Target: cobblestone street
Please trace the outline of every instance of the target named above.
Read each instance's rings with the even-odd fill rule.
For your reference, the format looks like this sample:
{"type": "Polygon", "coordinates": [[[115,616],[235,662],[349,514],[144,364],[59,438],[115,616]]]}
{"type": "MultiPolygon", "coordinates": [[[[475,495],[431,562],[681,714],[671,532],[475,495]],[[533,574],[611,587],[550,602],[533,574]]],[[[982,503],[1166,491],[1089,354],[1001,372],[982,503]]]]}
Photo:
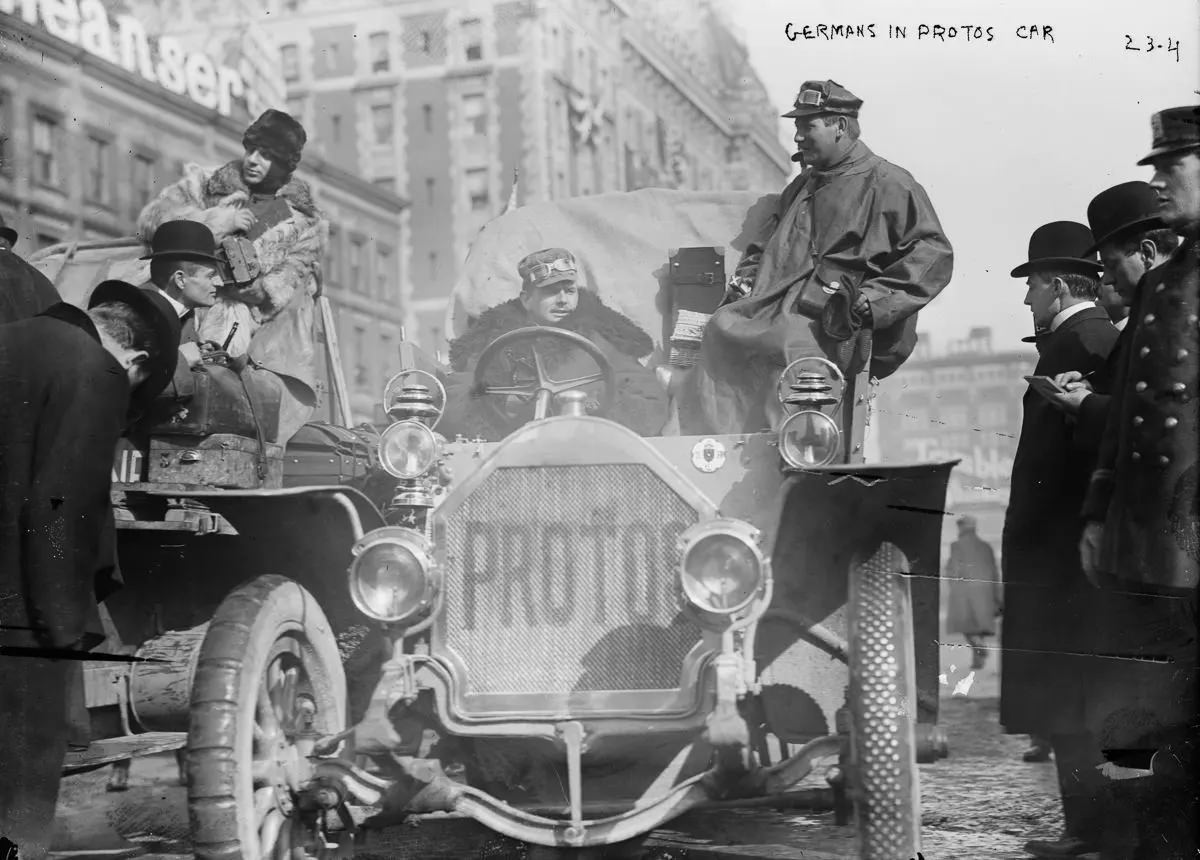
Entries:
{"type": "MultiPolygon", "coordinates": [[[[950,758],[920,767],[923,802],[923,854],[926,860],[1006,860],[1027,857],[1020,847],[1031,837],[1056,837],[1061,826],[1053,763],[1025,764],[1020,757],[1028,739],[1002,734],[998,722],[998,658],[993,652],[985,669],[971,677],[958,664],[970,657],[966,648],[942,646],[943,694],[940,723],[948,734],[950,758]]],[[[60,802],[59,851],[109,850],[118,843],[116,834],[141,844],[149,851],[148,860],[189,856],[184,790],[173,783],[174,757],[167,755],[135,761],[127,793],[105,793],[106,769],[66,780],[60,802]]],[[[738,810],[687,816],[656,832],[649,843],[659,860],[710,860],[714,858],[788,858],[849,860],[858,856],[852,828],[834,826],[831,813],[738,810]]],[[[457,858],[522,856],[480,831],[440,843],[436,837],[413,854],[411,829],[403,826],[378,835],[358,856],[380,858],[457,858]]],[[[422,825],[424,838],[433,835],[430,825],[422,825]]],[[[452,826],[464,830],[462,821],[452,826]]]]}

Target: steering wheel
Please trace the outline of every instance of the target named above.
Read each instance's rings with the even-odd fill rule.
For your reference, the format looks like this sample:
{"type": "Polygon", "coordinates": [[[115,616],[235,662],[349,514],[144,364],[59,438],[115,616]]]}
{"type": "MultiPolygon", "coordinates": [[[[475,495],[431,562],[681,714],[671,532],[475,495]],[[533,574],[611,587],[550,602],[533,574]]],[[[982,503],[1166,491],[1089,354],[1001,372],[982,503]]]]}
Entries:
{"type": "Polygon", "coordinates": [[[583,335],[564,329],[546,326],[527,326],[503,334],[486,347],[476,363],[472,390],[482,401],[492,417],[507,427],[518,424],[523,419],[504,409],[502,398],[512,397],[524,403],[534,402],[534,421],[546,418],[554,397],[560,393],[598,382],[604,383],[599,410],[603,414],[612,407],[616,390],[615,376],[611,363],[597,345],[583,335]],[[536,343],[542,338],[557,339],[586,353],[598,366],[598,372],[562,380],[552,379],[546,368],[545,358],[536,343]],[[505,386],[486,383],[486,372],[504,351],[512,358],[512,346],[527,343],[533,361],[532,374],[535,378],[527,382],[518,382],[514,373],[512,383],[505,386]]]}

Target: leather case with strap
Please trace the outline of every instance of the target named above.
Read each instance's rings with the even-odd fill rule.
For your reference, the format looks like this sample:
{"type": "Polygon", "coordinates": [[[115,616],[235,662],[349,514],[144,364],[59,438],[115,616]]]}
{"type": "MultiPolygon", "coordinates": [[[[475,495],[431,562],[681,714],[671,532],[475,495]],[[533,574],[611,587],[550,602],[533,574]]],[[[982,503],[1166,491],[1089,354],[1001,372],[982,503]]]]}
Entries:
{"type": "Polygon", "coordinates": [[[311,422],[301,427],[288,443],[285,454],[283,486],[339,486],[359,484],[367,479],[376,464],[375,448],[362,430],[352,430],[321,422],[311,422]]]}
{"type": "Polygon", "coordinates": [[[149,431],[154,436],[173,435],[204,436],[216,433],[232,434],[259,439],[261,421],[268,437],[272,437],[278,424],[280,392],[272,386],[256,386],[257,403],[252,405],[241,376],[234,368],[216,364],[205,364],[191,368],[191,386],[181,386],[177,395],[157,398],[153,408],[154,421],[149,431]]]}

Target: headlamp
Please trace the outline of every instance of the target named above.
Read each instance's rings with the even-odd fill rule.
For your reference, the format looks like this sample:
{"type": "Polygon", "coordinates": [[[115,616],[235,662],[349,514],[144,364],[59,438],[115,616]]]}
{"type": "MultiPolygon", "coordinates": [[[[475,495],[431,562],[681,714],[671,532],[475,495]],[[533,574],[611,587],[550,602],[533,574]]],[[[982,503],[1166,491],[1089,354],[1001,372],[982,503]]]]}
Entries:
{"type": "Polygon", "coordinates": [[[703,612],[721,616],[730,616],[741,611],[761,595],[769,575],[769,564],[758,547],[758,530],[740,520],[718,519],[697,524],[683,532],[679,539],[681,552],[680,573],[683,594],[692,605],[703,612]]]}
{"type": "Polygon", "coordinates": [[[354,559],[349,570],[350,596],[356,607],[373,620],[400,624],[413,622],[432,607],[437,591],[429,547],[423,536],[411,530],[399,527],[383,527],[368,533],[353,548],[354,559]]]}
{"type": "Polygon", "coordinates": [[[789,416],[780,427],[778,441],[781,456],[788,465],[795,468],[809,468],[828,465],[838,456],[841,445],[841,433],[835,421],[824,413],[807,409],[789,416]]]}
{"type": "Polygon", "coordinates": [[[395,422],[381,433],[379,444],[379,455],[381,464],[388,473],[397,478],[412,479],[422,475],[435,465],[441,453],[441,447],[432,429],[420,421],[412,419],[395,422]]]}

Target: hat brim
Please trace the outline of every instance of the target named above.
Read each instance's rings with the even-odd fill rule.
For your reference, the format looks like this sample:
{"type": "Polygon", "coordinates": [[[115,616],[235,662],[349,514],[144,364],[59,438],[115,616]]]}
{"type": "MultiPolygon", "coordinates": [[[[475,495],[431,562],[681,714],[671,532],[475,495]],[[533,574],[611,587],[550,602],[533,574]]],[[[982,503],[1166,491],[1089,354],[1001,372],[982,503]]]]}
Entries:
{"type": "Polygon", "coordinates": [[[1104,245],[1127,234],[1165,228],[1164,224],[1159,216],[1153,216],[1134,220],[1115,228],[1097,240],[1092,246],[1087,249],[1086,253],[1096,253],[1104,245]]]}
{"type": "Polygon", "coordinates": [[[151,260],[161,258],[171,258],[185,260],[192,260],[217,263],[223,262],[219,258],[214,255],[196,251],[162,251],[148,254],[139,258],[141,260],[151,260]]]}
{"type": "Polygon", "coordinates": [[[1019,265],[1010,272],[1012,278],[1024,277],[1033,272],[1048,269],[1054,269],[1088,275],[1094,275],[1102,271],[1101,263],[1080,258],[1066,257],[1050,257],[1026,262],[1019,265]]]}
{"type": "Polygon", "coordinates": [[[147,377],[132,394],[131,402],[144,407],[165,388],[174,375],[178,362],[181,325],[177,316],[166,314],[166,309],[155,300],[150,291],[119,280],[109,280],[101,283],[93,290],[88,301],[88,309],[104,303],[119,302],[131,306],[145,319],[149,321],[158,345],[159,358],[154,362],[147,377]]]}
{"type": "Polygon", "coordinates": [[[1193,141],[1159,147],[1152,150],[1145,156],[1136,162],[1140,166],[1146,166],[1156,159],[1166,155],[1195,149],[1200,151],[1200,141],[1193,141]]]}
{"type": "Polygon", "coordinates": [[[858,116],[857,111],[851,111],[835,109],[821,108],[796,108],[780,116],[783,118],[792,118],[826,116],[845,116],[853,118],[858,116]]]}
{"type": "Polygon", "coordinates": [[[0,228],[0,237],[1,237],[8,241],[10,246],[15,246],[18,239],[18,233],[13,229],[8,227],[0,228]]]}

